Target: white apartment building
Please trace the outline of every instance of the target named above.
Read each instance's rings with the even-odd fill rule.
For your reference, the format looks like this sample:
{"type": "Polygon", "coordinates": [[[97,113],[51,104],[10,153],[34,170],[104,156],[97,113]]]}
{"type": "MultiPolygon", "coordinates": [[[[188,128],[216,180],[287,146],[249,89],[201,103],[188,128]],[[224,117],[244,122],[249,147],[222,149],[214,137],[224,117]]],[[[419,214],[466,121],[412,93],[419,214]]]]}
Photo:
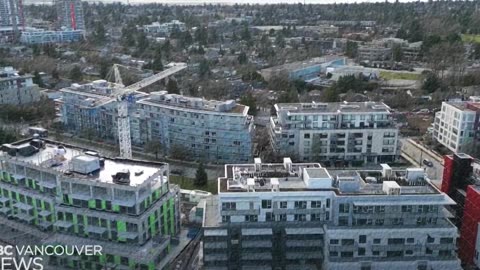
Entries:
{"type": "Polygon", "coordinates": [[[183,32],[187,31],[186,25],[182,22],[177,20],[173,20],[170,22],[165,23],[153,22],[152,24],[148,25],[144,25],[142,26],[143,30],[145,33],[154,34],[159,34],[161,35],[168,36],[175,31],[183,32]]]}
{"type": "Polygon", "coordinates": [[[452,151],[456,153],[469,151],[468,149],[474,141],[478,127],[480,108],[480,103],[464,101],[444,102],[442,104],[441,111],[436,113],[434,123],[433,136],[437,141],[452,151]]]}
{"type": "Polygon", "coordinates": [[[41,94],[40,89],[37,85],[33,83],[33,76],[28,74],[20,75],[17,70],[12,67],[5,67],[0,69],[0,104],[19,105],[35,102],[40,100],[41,94]]]}
{"type": "Polygon", "coordinates": [[[388,106],[383,103],[375,102],[358,102],[350,103],[344,102],[342,103],[287,103],[275,105],[276,115],[270,118],[270,138],[273,149],[279,154],[284,156],[288,155],[303,161],[318,161],[326,164],[345,163],[353,165],[360,165],[366,162],[387,162],[395,160],[397,156],[398,130],[395,126],[388,106]]]}
{"type": "Polygon", "coordinates": [[[284,158],[283,164],[267,164],[256,158],[254,164],[231,164],[225,166],[225,176],[218,179],[218,196],[211,197],[205,201],[203,251],[205,269],[293,269],[297,270],[324,269],[380,270],[389,269],[407,270],[430,269],[460,269],[460,262],[455,253],[457,230],[444,214],[444,206],[455,204],[448,196],[442,193],[425,178],[423,169],[393,170],[384,163],[382,171],[328,171],[317,163],[292,163],[290,158],[284,158]]]}

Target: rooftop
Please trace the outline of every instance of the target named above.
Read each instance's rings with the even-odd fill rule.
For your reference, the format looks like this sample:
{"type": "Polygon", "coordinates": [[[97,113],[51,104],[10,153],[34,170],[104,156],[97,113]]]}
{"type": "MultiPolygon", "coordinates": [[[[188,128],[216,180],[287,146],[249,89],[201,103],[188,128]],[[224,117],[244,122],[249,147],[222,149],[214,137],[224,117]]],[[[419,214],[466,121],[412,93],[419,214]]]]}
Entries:
{"type": "Polygon", "coordinates": [[[0,160],[9,160],[20,163],[24,163],[52,170],[54,172],[62,173],[64,177],[72,177],[72,178],[112,184],[120,184],[134,187],[142,184],[153,177],[166,164],[134,160],[127,160],[123,159],[102,157],[99,153],[49,140],[31,139],[21,141],[11,144],[4,144],[0,151],[0,160]],[[125,175],[129,173],[129,177],[125,175]]]}
{"type": "Polygon", "coordinates": [[[246,115],[249,107],[244,105],[238,104],[233,100],[222,101],[212,100],[206,100],[201,98],[182,96],[184,95],[170,94],[166,91],[161,91],[157,92],[152,92],[150,96],[138,102],[140,103],[152,105],[164,105],[176,107],[179,107],[197,110],[207,111],[224,112],[241,114],[246,115]]]}
{"type": "Polygon", "coordinates": [[[480,103],[478,102],[460,101],[455,101],[451,102],[446,102],[447,104],[452,106],[463,111],[469,111],[473,112],[478,111],[480,110],[480,103]]]}
{"type": "Polygon", "coordinates": [[[285,158],[283,163],[267,164],[256,158],[254,164],[230,164],[225,166],[225,177],[219,178],[218,183],[219,193],[242,192],[275,192],[298,191],[332,191],[339,195],[385,195],[390,194],[386,190],[396,186],[400,189],[399,194],[405,195],[428,194],[439,194],[438,190],[430,184],[422,168],[413,168],[393,170],[388,166],[384,166],[382,170],[327,170],[317,163],[292,163],[289,158],[285,158]]]}
{"type": "Polygon", "coordinates": [[[312,58],[312,59],[304,61],[299,61],[285,64],[268,68],[261,70],[261,72],[276,72],[284,70],[291,70],[289,71],[305,68],[316,65],[327,63],[332,61],[344,59],[344,57],[331,55],[328,55],[328,56],[312,58]]]}
{"type": "Polygon", "coordinates": [[[313,102],[311,103],[280,103],[275,105],[277,111],[282,110],[288,111],[290,113],[339,113],[343,112],[354,113],[356,112],[361,113],[367,112],[382,113],[389,113],[391,109],[387,105],[381,102],[341,102],[321,103],[317,103],[313,102]]]}

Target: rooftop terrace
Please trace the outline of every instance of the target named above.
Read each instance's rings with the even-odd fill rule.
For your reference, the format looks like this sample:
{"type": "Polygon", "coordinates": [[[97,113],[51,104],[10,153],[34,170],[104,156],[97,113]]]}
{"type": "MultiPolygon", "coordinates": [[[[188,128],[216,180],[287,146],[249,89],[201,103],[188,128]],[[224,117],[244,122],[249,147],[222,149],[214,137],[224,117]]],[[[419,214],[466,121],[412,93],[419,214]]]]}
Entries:
{"type": "Polygon", "coordinates": [[[381,102],[345,102],[323,103],[317,103],[314,102],[310,103],[280,103],[275,105],[277,110],[284,110],[290,113],[340,113],[344,112],[353,113],[359,112],[358,113],[370,112],[375,113],[389,113],[391,109],[387,105],[381,102]]]}
{"type": "Polygon", "coordinates": [[[78,148],[50,140],[30,139],[10,144],[4,144],[0,151],[0,160],[5,160],[20,164],[26,164],[51,170],[53,173],[57,172],[67,178],[69,177],[79,179],[112,184],[120,184],[133,187],[140,185],[149,180],[157,176],[157,172],[166,164],[134,160],[130,160],[102,157],[99,153],[85,149],[78,148]]]}

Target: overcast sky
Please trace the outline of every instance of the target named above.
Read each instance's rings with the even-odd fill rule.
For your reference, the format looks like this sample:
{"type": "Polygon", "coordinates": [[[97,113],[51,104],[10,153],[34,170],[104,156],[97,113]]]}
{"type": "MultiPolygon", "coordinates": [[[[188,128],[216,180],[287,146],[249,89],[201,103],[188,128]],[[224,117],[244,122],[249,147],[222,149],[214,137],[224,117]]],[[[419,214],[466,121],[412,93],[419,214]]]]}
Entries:
{"type": "MultiPolygon", "coordinates": [[[[152,3],[177,4],[199,4],[210,3],[233,4],[237,3],[242,4],[250,3],[253,4],[265,4],[286,3],[293,4],[297,3],[318,4],[343,3],[348,3],[375,2],[384,2],[384,0],[129,0],[131,4],[152,3]]],[[[44,4],[52,2],[52,0],[24,0],[25,4],[31,3],[44,4]]],[[[103,2],[107,3],[112,2],[118,2],[127,3],[127,0],[83,0],[81,1],[98,2],[103,2]]],[[[412,0],[400,0],[400,2],[412,2],[412,0]]],[[[394,2],[394,0],[387,0],[390,2],[394,2]]]]}

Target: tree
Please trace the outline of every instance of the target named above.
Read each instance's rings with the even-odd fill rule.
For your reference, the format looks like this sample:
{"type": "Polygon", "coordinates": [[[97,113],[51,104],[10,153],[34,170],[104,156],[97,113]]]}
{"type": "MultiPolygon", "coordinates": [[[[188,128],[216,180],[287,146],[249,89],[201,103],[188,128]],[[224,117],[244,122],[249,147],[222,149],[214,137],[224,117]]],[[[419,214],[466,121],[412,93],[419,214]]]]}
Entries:
{"type": "Polygon", "coordinates": [[[426,91],[428,93],[432,93],[434,92],[441,87],[441,83],[440,80],[436,74],[432,73],[428,73],[428,74],[424,82],[423,81],[422,89],[426,91]]]}
{"type": "Polygon", "coordinates": [[[34,74],[34,76],[32,80],[34,81],[32,82],[36,84],[40,87],[44,87],[44,84],[42,79],[38,71],[35,71],[34,74]]]}
{"type": "Polygon", "coordinates": [[[166,88],[168,92],[168,93],[173,94],[180,94],[177,83],[177,81],[173,79],[169,79],[167,84],[166,88]]]}
{"type": "Polygon", "coordinates": [[[79,82],[83,80],[83,74],[81,70],[80,66],[76,65],[70,70],[70,79],[76,82],[79,82]]]}
{"type": "Polygon", "coordinates": [[[179,160],[184,160],[187,158],[188,154],[187,150],[181,145],[177,144],[173,144],[170,148],[169,154],[171,158],[179,160]]]}
{"type": "Polygon", "coordinates": [[[3,144],[8,143],[12,143],[16,141],[18,139],[16,133],[12,131],[2,128],[0,128],[0,145],[3,144]]]}
{"type": "Polygon", "coordinates": [[[141,54],[148,48],[149,44],[148,40],[146,36],[143,32],[140,32],[137,37],[137,53],[141,54]]]}
{"type": "Polygon", "coordinates": [[[106,31],[104,26],[102,22],[97,22],[93,34],[94,42],[98,44],[102,44],[105,42],[106,38],[106,31]]]}
{"type": "Polygon", "coordinates": [[[396,62],[401,62],[403,57],[403,54],[402,49],[400,45],[396,45],[392,47],[393,60],[396,62]]]}
{"type": "Polygon", "coordinates": [[[357,56],[358,46],[357,42],[349,41],[348,40],[346,44],[345,55],[351,58],[355,58],[357,56]]]}
{"type": "Polygon", "coordinates": [[[152,62],[151,63],[150,68],[156,71],[161,71],[163,70],[162,55],[161,51],[158,47],[157,50],[156,49],[155,54],[152,62]]]}
{"type": "Polygon", "coordinates": [[[253,115],[254,117],[257,113],[257,109],[256,100],[254,96],[253,96],[251,92],[248,92],[246,95],[241,97],[240,102],[240,103],[244,105],[249,106],[249,114],[253,115]]]}
{"type": "Polygon", "coordinates": [[[160,142],[156,141],[149,141],[145,144],[144,149],[147,153],[155,154],[155,159],[158,159],[158,155],[162,150],[162,146],[160,142]]]}
{"type": "Polygon", "coordinates": [[[285,40],[284,35],[282,32],[278,32],[275,39],[275,43],[278,47],[283,48],[284,48],[286,44],[285,40]]]}
{"type": "Polygon", "coordinates": [[[239,63],[240,64],[242,65],[247,63],[248,62],[248,58],[245,52],[242,51],[239,55],[237,59],[239,63]]]}
{"type": "Polygon", "coordinates": [[[209,64],[207,60],[204,59],[200,62],[199,67],[199,74],[202,78],[206,76],[210,73],[210,69],[209,64]]]}
{"type": "Polygon", "coordinates": [[[204,186],[207,184],[208,180],[208,176],[204,168],[204,167],[203,163],[200,162],[196,171],[194,182],[195,185],[198,186],[204,186]]]}
{"type": "Polygon", "coordinates": [[[339,96],[337,91],[335,87],[332,86],[328,88],[322,93],[322,101],[327,102],[338,102],[339,100],[339,96]]]}

